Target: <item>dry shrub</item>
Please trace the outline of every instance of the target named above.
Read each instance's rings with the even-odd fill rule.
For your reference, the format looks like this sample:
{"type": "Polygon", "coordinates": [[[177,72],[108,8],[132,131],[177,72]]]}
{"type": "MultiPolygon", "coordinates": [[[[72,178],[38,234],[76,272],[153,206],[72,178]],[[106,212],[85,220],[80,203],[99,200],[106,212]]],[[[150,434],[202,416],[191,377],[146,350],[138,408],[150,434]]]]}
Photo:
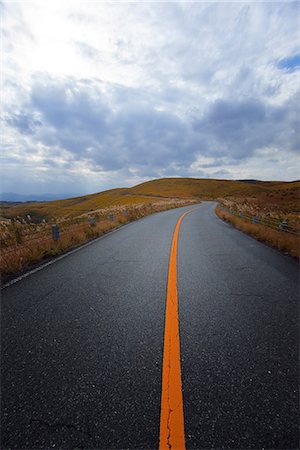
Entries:
{"type": "Polygon", "coordinates": [[[44,227],[41,230],[37,227],[32,228],[20,239],[20,232],[24,232],[21,225],[9,227],[9,240],[5,239],[6,245],[1,245],[2,249],[0,256],[0,272],[4,275],[14,274],[23,270],[31,264],[39,261],[45,258],[56,256],[70,249],[102,235],[127,223],[153,213],[186,205],[196,203],[193,201],[172,201],[162,201],[152,204],[140,204],[133,206],[113,207],[108,210],[114,211],[114,220],[112,223],[107,217],[108,211],[105,211],[106,216],[98,216],[98,221],[92,225],[82,221],[82,218],[77,218],[71,221],[66,221],[59,223],[61,231],[61,236],[59,241],[53,241],[51,233],[51,228],[49,224],[46,232],[44,227]],[[125,215],[125,210],[128,210],[128,216],[125,215]]]}
{"type": "Polygon", "coordinates": [[[250,223],[238,217],[231,215],[229,212],[222,210],[218,205],[215,210],[218,217],[225,221],[230,223],[236,228],[254,237],[258,240],[266,243],[282,251],[288,252],[292,256],[300,258],[300,236],[287,233],[288,232],[278,231],[260,224],[256,224],[250,223]]]}

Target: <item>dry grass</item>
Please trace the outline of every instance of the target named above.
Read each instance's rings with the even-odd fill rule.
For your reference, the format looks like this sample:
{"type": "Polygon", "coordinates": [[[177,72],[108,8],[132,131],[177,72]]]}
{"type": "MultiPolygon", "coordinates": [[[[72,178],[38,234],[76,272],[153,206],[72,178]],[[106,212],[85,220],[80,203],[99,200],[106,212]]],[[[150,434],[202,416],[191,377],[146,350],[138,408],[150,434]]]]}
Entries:
{"type": "Polygon", "coordinates": [[[288,220],[290,226],[297,229],[300,229],[300,188],[294,183],[285,183],[289,186],[289,190],[284,184],[279,190],[278,188],[267,191],[263,191],[258,195],[250,197],[233,196],[226,199],[222,199],[222,203],[230,210],[232,209],[237,212],[242,212],[246,215],[258,215],[261,219],[268,220],[275,220],[277,221],[288,220]]]}
{"type": "Polygon", "coordinates": [[[19,272],[29,265],[48,257],[56,256],[71,248],[81,244],[89,240],[107,232],[116,227],[116,225],[108,221],[104,221],[92,227],[88,224],[82,224],[74,225],[68,230],[61,233],[61,237],[59,241],[53,241],[51,234],[42,236],[37,235],[34,239],[28,240],[19,245],[16,245],[5,250],[2,250],[0,258],[0,273],[5,275],[19,272]]]}
{"type": "MultiPolygon", "coordinates": [[[[47,202],[39,202],[20,204],[10,207],[5,206],[1,208],[1,216],[7,218],[16,217],[25,218],[28,214],[34,218],[39,218],[49,220],[63,219],[76,217],[82,214],[87,213],[101,209],[124,205],[129,206],[144,203],[149,203],[153,202],[152,198],[135,195],[128,195],[126,190],[120,189],[116,189],[95,194],[63,200],[47,202]]],[[[159,200],[158,198],[153,200],[159,200]]]]}
{"type": "Polygon", "coordinates": [[[86,213],[113,206],[132,205],[143,203],[145,204],[155,202],[162,198],[200,199],[215,199],[231,197],[255,199],[261,198],[263,203],[267,200],[277,200],[289,208],[294,204],[297,194],[299,199],[300,182],[287,183],[277,182],[264,182],[248,183],[239,181],[227,180],[199,179],[185,178],[167,178],[149,181],[131,188],[117,189],[69,199],[49,202],[20,204],[12,206],[4,205],[0,208],[1,217],[26,217],[27,213],[34,217],[38,217],[51,220],[71,218],[86,213]]]}
{"type": "MultiPolygon", "coordinates": [[[[206,199],[219,200],[229,209],[233,209],[238,212],[242,211],[247,215],[258,215],[261,219],[279,221],[287,218],[289,226],[300,230],[300,182],[247,182],[224,180],[179,178],[168,178],[149,181],[128,189],[116,189],[75,198],[50,202],[10,205],[2,204],[0,224],[0,243],[2,250],[0,261],[0,272],[6,274],[22,270],[28,265],[43,258],[61,253],[67,249],[100,235],[127,222],[155,212],[206,199]],[[54,243],[51,237],[51,225],[55,221],[61,228],[61,238],[60,243],[54,243]],[[96,224],[93,228],[86,222],[89,216],[96,218],[96,224]],[[109,212],[113,210],[117,219],[112,224],[108,219],[109,212]],[[25,223],[28,213],[32,218],[31,223],[25,223]],[[34,223],[39,219],[46,219],[46,223],[34,223]],[[130,210],[127,218],[124,213],[126,209],[130,210]],[[11,219],[19,217],[14,223],[11,219]]],[[[227,220],[234,222],[234,225],[254,236],[294,255],[299,255],[299,238],[259,225],[252,224],[231,216],[227,220]]]]}
{"type": "Polygon", "coordinates": [[[221,196],[223,197],[236,194],[247,195],[252,195],[260,192],[264,188],[260,185],[250,184],[238,181],[230,180],[198,179],[188,178],[164,178],[143,183],[130,189],[131,194],[148,195],[155,195],[167,197],[216,199],[221,196]]]}
{"type": "Polygon", "coordinates": [[[28,266],[45,258],[56,256],[70,249],[102,235],[127,223],[156,212],[183,206],[194,203],[193,201],[177,201],[165,200],[157,202],[142,204],[127,207],[116,207],[108,209],[114,213],[114,220],[112,223],[109,218],[108,210],[102,210],[96,214],[89,214],[90,217],[94,217],[96,221],[94,225],[90,225],[87,220],[87,215],[76,218],[71,221],[60,222],[61,237],[59,241],[53,241],[51,231],[51,225],[35,225],[8,223],[1,224],[2,231],[1,238],[0,273],[5,276],[20,272],[28,266]],[[3,232],[4,227],[6,231],[3,232]]]}
{"type": "Polygon", "coordinates": [[[238,217],[232,215],[226,211],[222,210],[218,205],[215,211],[219,218],[232,224],[236,228],[254,237],[258,240],[266,243],[282,251],[288,252],[292,256],[300,258],[300,236],[291,234],[284,232],[275,230],[260,224],[256,224],[250,223],[238,217]]]}

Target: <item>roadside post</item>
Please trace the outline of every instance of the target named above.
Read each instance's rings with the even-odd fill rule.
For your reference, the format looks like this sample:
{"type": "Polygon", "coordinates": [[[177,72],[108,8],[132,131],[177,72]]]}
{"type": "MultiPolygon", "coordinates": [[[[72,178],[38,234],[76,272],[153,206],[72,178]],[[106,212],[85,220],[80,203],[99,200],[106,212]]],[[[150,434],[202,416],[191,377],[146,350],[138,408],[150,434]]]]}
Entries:
{"type": "Polygon", "coordinates": [[[112,223],[114,220],[114,213],[111,211],[109,215],[109,218],[112,223]]]}
{"type": "Polygon", "coordinates": [[[279,229],[282,231],[286,231],[288,226],[288,221],[286,220],[284,220],[280,222],[279,225],[279,229]]]}
{"type": "Polygon", "coordinates": [[[93,217],[88,217],[88,222],[90,225],[91,226],[95,226],[96,222],[96,219],[93,217]]]}
{"type": "Polygon", "coordinates": [[[56,241],[60,240],[60,229],[58,225],[54,224],[52,226],[52,237],[54,241],[56,241]]]}

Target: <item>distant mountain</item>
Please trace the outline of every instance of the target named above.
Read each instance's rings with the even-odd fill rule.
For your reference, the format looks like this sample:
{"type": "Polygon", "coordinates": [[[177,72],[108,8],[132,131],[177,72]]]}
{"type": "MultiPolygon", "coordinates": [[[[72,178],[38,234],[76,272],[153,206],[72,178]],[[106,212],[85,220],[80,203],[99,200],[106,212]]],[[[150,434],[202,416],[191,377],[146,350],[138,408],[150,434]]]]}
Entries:
{"type": "MultiPolygon", "coordinates": [[[[229,180],[209,179],[175,178],[165,178],[148,181],[130,188],[119,188],[82,196],[74,197],[74,195],[68,194],[70,198],[59,201],[48,201],[44,203],[24,203],[17,205],[2,205],[0,212],[1,217],[23,217],[29,214],[32,216],[49,219],[65,217],[75,217],[85,213],[94,212],[100,209],[107,208],[114,206],[125,206],[143,203],[150,203],[156,200],[160,201],[164,198],[177,198],[203,200],[216,200],[220,198],[230,197],[239,198],[258,197],[262,195],[266,198],[270,194],[282,195],[287,203],[288,197],[294,205],[300,188],[300,182],[263,181],[251,182],[229,180]]],[[[45,194],[39,198],[45,198],[45,194]]],[[[34,196],[35,200],[38,196],[34,196]]]]}
{"type": "Polygon", "coordinates": [[[241,180],[237,180],[237,181],[245,183],[250,183],[251,185],[251,183],[255,184],[256,183],[260,183],[260,181],[255,179],[239,179],[241,180]]]}
{"type": "Polygon", "coordinates": [[[66,199],[79,196],[81,194],[75,193],[53,194],[46,193],[37,195],[38,194],[20,194],[8,192],[2,192],[4,193],[0,193],[0,201],[9,202],[39,202],[66,199]]]}

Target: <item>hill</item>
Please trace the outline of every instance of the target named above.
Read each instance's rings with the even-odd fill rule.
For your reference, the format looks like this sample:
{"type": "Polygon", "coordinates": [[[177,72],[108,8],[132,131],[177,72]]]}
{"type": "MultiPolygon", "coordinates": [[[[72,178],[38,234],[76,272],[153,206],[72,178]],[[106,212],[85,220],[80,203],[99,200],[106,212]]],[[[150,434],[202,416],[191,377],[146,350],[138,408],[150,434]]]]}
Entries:
{"type": "Polygon", "coordinates": [[[179,198],[184,199],[188,198],[200,200],[213,200],[230,197],[239,198],[263,198],[273,202],[275,201],[292,204],[299,203],[300,181],[290,182],[267,182],[251,180],[251,183],[244,181],[184,178],[164,178],[146,182],[130,188],[121,188],[73,198],[48,202],[38,202],[13,205],[15,206],[1,204],[1,216],[8,218],[20,216],[25,217],[28,213],[33,217],[38,217],[48,219],[75,217],[85,213],[115,206],[132,205],[143,203],[149,203],[162,198],[179,198]]]}
{"type": "Polygon", "coordinates": [[[201,179],[185,178],[164,178],[145,182],[130,189],[131,192],[139,195],[143,194],[167,197],[172,197],[208,199],[215,199],[229,195],[244,194],[252,195],[258,192],[261,192],[261,186],[257,184],[252,184],[250,185],[239,181],[229,180],[201,179]]]}

